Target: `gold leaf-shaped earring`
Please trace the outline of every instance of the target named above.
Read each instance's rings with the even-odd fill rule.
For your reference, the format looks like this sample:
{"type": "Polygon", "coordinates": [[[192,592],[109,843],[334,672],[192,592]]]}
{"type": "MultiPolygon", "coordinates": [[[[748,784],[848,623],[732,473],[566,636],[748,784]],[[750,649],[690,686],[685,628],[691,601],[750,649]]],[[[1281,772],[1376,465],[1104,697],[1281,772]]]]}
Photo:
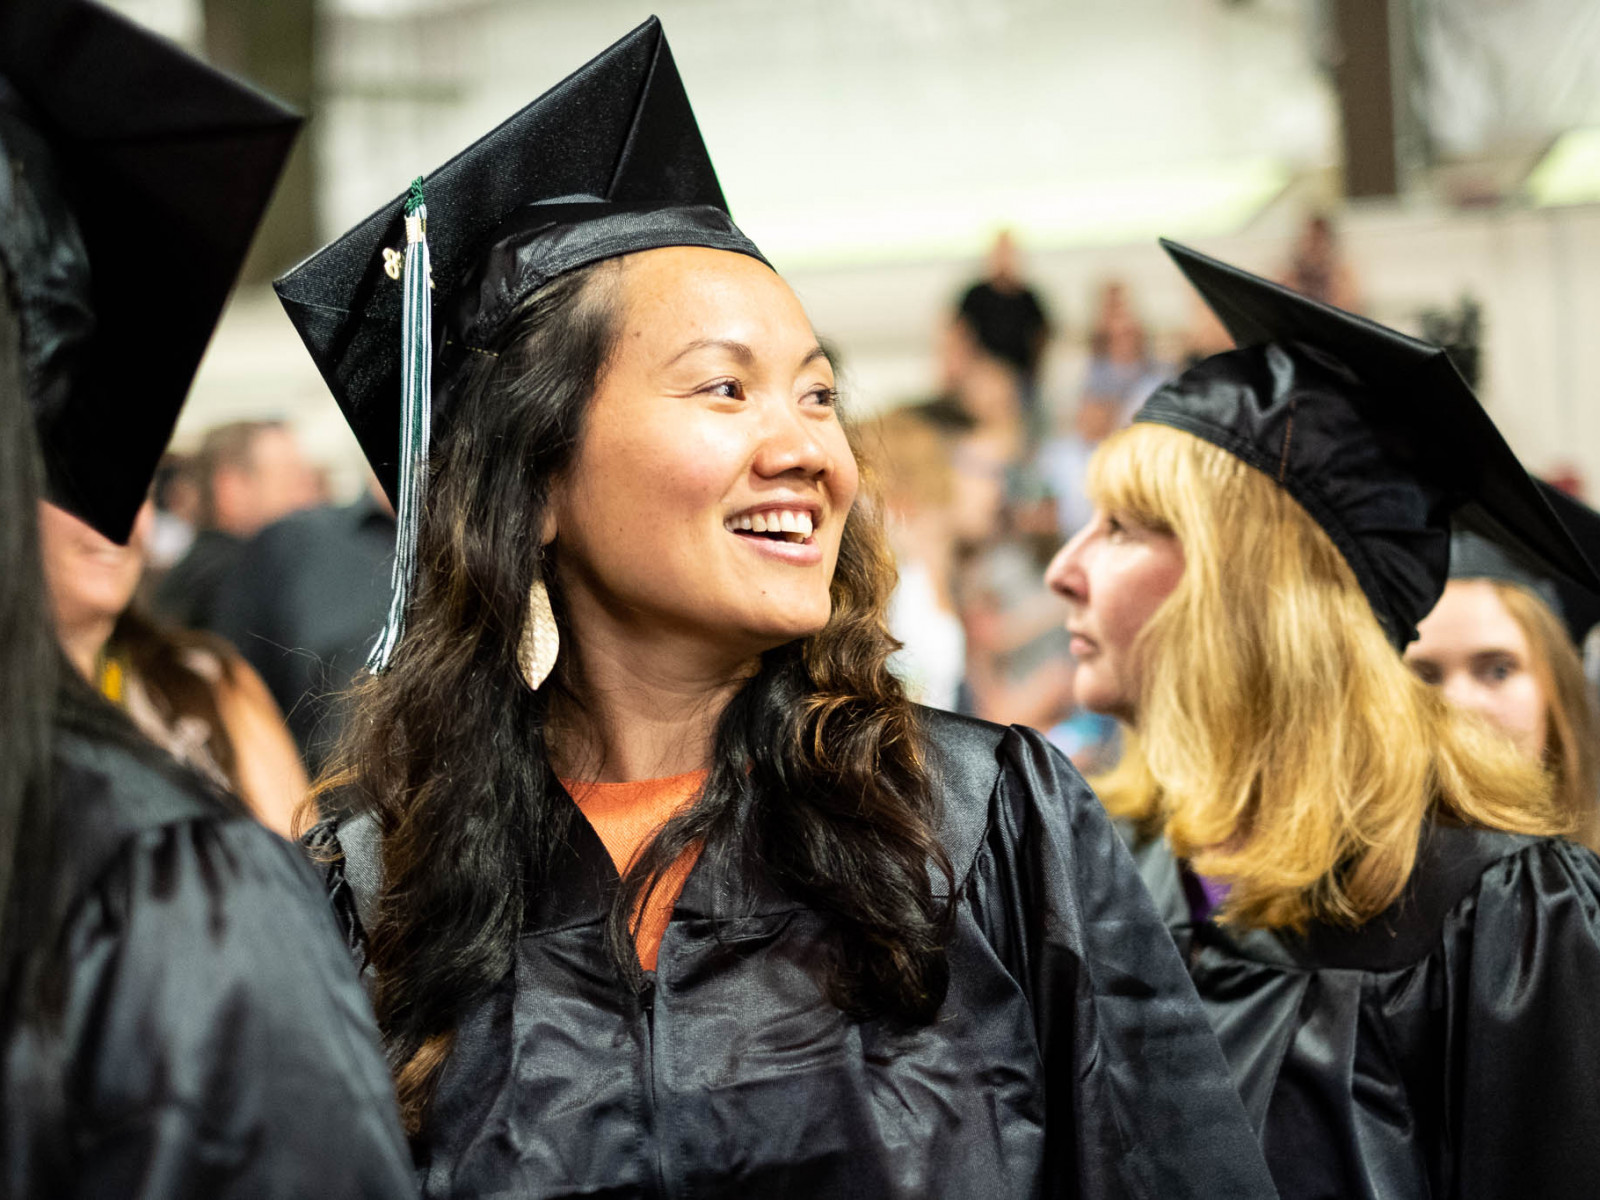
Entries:
{"type": "Polygon", "coordinates": [[[556,622],[546,586],[541,576],[536,576],[529,594],[529,602],[518,645],[518,663],[523,676],[531,689],[537,691],[552,671],[559,651],[559,638],[556,622]]]}

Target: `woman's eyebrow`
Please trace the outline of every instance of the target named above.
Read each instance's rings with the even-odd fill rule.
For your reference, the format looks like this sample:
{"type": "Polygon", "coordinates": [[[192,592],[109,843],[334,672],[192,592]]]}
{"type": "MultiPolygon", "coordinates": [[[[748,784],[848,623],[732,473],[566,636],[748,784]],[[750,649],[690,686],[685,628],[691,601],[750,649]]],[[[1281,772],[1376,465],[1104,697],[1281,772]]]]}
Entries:
{"type": "Polygon", "coordinates": [[[689,354],[704,349],[719,349],[727,353],[747,367],[754,364],[756,356],[749,346],[735,340],[708,338],[696,340],[687,344],[664,365],[671,366],[689,354]]]}
{"type": "MultiPolygon", "coordinates": [[[[664,365],[671,366],[686,356],[699,350],[710,349],[720,350],[730,355],[747,368],[755,364],[757,355],[749,346],[736,340],[728,339],[706,338],[693,341],[687,344],[664,365]]],[[[820,342],[806,352],[799,362],[799,369],[803,369],[819,359],[823,359],[833,366],[833,357],[820,342]]]]}

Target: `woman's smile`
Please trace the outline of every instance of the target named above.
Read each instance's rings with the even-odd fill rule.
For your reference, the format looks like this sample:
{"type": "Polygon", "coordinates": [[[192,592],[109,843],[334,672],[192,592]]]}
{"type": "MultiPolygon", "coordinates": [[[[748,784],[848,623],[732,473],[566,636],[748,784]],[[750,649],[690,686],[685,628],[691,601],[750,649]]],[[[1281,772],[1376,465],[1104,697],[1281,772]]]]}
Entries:
{"type": "Polygon", "coordinates": [[[822,549],[814,533],[822,523],[820,505],[808,502],[774,502],[752,507],[727,517],[723,527],[756,552],[774,560],[799,566],[817,566],[823,562],[822,549]]]}

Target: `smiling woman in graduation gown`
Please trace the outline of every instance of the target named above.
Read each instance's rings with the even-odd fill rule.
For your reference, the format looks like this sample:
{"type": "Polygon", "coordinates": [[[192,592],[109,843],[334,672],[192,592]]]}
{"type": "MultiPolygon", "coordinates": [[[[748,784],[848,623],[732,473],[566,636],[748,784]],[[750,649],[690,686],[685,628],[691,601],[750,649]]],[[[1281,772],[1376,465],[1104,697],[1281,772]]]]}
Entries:
{"type": "Polygon", "coordinates": [[[834,371],[793,294],[730,220],[658,23],[650,22],[278,283],[279,293],[397,505],[401,589],[334,766],[329,818],[310,838],[375,996],[427,1196],[1119,1197],[1271,1195],[1270,1181],[1183,968],[1109,822],[1071,766],[1037,735],[915,708],[886,668],[890,561],[834,399],[834,371]]]}
{"type": "Polygon", "coordinates": [[[204,346],[299,123],[295,116],[95,5],[51,0],[7,5],[0,22],[0,352],[0,858],[0,1195],[13,1198],[131,1197],[152,1200],[253,1200],[321,1195],[389,1200],[415,1193],[408,1155],[370,1010],[304,855],[142,737],[67,666],[49,626],[36,525],[41,495],[115,539],[126,539],[204,346]],[[158,87],[169,105],[128,104],[158,87]],[[191,203],[193,221],[155,224],[191,203]]]}
{"type": "Polygon", "coordinates": [[[1131,429],[1106,442],[1090,470],[1097,517],[1057,555],[1048,579],[1067,598],[1083,702],[1125,720],[1125,757],[1096,787],[1121,824],[1215,1026],[1281,1195],[1294,1198],[1589,1196],[1600,1173],[1600,1031],[1592,1001],[1600,986],[1600,861],[1561,836],[1565,815],[1538,766],[1410,674],[1398,655],[1446,582],[1452,520],[1515,540],[1549,569],[1594,589],[1595,572],[1441,352],[1186,250],[1167,247],[1243,348],[1202,362],[1154,394],[1131,429]]]}

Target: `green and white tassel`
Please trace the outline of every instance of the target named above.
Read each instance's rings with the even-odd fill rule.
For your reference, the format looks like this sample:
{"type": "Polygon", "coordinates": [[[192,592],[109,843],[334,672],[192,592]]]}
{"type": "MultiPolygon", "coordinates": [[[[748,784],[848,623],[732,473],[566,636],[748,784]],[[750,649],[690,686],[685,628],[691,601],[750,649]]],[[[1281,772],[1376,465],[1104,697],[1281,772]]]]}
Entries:
{"type": "Polygon", "coordinates": [[[398,477],[396,552],[393,566],[391,603],[385,625],[369,656],[367,666],[374,674],[384,672],[404,634],[406,613],[415,577],[418,537],[428,465],[431,423],[431,361],[432,347],[430,283],[431,273],[426,231],[427,214],[421,176],[412,182],[405,204],[406,248],[402,280],[401,363],[402,431],[398,477]]]}

